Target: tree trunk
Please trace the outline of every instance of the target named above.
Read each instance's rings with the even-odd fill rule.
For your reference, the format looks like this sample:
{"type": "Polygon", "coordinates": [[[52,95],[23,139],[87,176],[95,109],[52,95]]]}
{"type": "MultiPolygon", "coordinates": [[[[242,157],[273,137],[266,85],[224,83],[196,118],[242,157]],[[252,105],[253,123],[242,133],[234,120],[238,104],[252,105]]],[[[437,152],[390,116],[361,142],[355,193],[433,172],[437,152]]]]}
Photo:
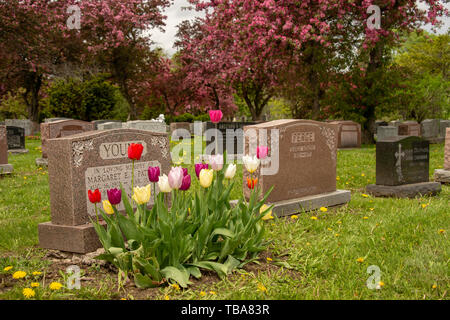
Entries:
{"type": "Polygon", "coordinates": [[[24,100],[27,106],[28,118],[35,123],[39,123],[39,93],[42,85],[42,81],[43,75],[36,72],[31,72],[26,75],[25,80],[25,91],[23,95],[24,100]]]}

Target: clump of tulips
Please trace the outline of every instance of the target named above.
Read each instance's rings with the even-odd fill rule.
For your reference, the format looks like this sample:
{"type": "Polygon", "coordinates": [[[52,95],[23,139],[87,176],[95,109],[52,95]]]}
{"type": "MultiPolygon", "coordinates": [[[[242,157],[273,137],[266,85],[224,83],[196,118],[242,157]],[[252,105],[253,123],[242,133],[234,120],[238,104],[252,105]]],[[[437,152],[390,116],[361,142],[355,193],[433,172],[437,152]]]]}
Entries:
{"type": "MultiPolygon", "coordinates": [[[[141,288],[155,287],[167,283],[176,283],[185,288],[190,284],[191,276],[200,278],[202,269],[215,271],[221,277],[257,258],[258,254],[265,248],[263,217],[271,209],[263,205],[269,194],[260,201],[259,189],[255,188],[252,192],[248,202],[242,197],[235,206],[230,204],[230,193],[234,185],[232,181],[236,173],[236,164],[226,164],[226,155],[215,155],[210,157],[209,164],[199,163],[195,165],[195,173],[201,187],[197,191],[190,190],[192,179],[186,168],[174,167],[166,174],[161,173],[159,167],[148,167],[149,185],[142,187],[134,186],[132,177],[132,195],[130,200],[123,188],[107,190],[107,199],[102,200],[99,190],[88,191],[89,201],[94,202],[97,219],[92,223],[106,252],[97,258],[106,260],[119,268],[119,279],[132,275],[137,286],[141,288]],[[126,212],[119,212],[117,207],[122,202],[126,212]],[[151,199],[155,200],[153,206],[149,209],[148,204],[151,199]],[[101,223],[100,216],[106,223],[106,227],[101,223]],[[160,191],[156,198],[156,185],[160,191]],[[101,201],[102,207],[96,207],[101,201]]],[[[130,161],[139,161],[143,150],[142,145],[130,144],[128,151],[130,161]]],[[[247,161],[247,169],[255,171],[258,164],[247,161]]]]}

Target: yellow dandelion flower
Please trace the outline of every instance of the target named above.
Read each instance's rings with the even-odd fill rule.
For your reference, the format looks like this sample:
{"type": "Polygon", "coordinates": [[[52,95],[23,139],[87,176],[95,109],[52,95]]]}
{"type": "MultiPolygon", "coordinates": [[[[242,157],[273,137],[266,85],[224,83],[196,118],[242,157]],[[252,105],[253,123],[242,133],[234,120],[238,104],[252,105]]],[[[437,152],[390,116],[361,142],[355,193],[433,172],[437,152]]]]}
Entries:
{"type": "Polygon", "coordinates": [[[363,219],[365,219],[365,220],[369,218],[366,216],[364,216],[363,219]]]}
{"type": "Polygon", "coordinates": [[[365,259],[361,257],[360,257],[355,260],[359,263],[365,262],[364,261],[365,259]]]}
{"type": "Polygon", "coordinates": [[[170,300],[170,297],[167,295],[165,295],[164,299],[166,300],[170,300]]]}
{"type": "Polygon", "coordinates": [[[33,276],[37,276],[42,274],[42,272],[38,271],[34,271],[32,274],[33,276]]]}
{"type": "Polygon", "coordinates": [[[335,236],[336,237],[340,236],[340,234],[338,233],[336,233],[335,236]]]}
{"type": "Polygon", "coordinates": [[[17,271],[13,274],[13,278],[16,279],[20,279],[24,278],[27,274],[26,272],[22,271],[17,271]]]}
{"type": "Polygon", "coordinates": [[[50,290],[55,290],[53,291],[60,290],[62,288],[62,284],[58,282],[52,282],[49,286],[50,290]]]}
{"type": "Polygon", "coordinates": [[[386,284],[382,281],[381,281],[379,282],[378,283],[378,288],[380,288],[384,286],[386,284]]]}
{"type": "Polygon", "coordinates": [[[342,221],[338,221],[337,224],[342,224],[342,221]]]}
{"type": "Polygon", "coordinates": [[[433,284],[432,287],[432,289],[436,289],[437,288],[437,284],[433,284]]]}
{"type": "Polygon", "coordinates": [[[31,287],[34,288],[36,288],[40,286],[41,285],[37,282],[33,282],[32,284],[31,282],[31,287]]]}
{"type": "Polygon", "coordinates": [[[320,211],[325,212],[329,211],[328,210],[326,207],[322,207],[321,206],[320,211]]]}
{"type": "Polygon", "coordinates": [[[368,197],[370,196],[366,194],[362,194],[362,196],[367,198],[368,197]]]}
{"type": "Polygon", "coordinates": [[[176,284],[171,284],[172,287],[176,290],[180,290],[180,289],[179,285],[175,283],[176,284]]]}
{"type": "Polygon", "coordinates": [[[8,266],[4,268],[3,271],[7,272],[8,271],[12,269],[14,267],[12,266],[8,266]]]}
{"type": "Polygon", "coordinates": [[[429,205],[427,204],[421,204],[421,207],[424,209],[429,205]]]}
{"type": "Polygon", "coordinates": [[[348,182],[344,183],[347,185],[350,183],[348,182]]]}
{"type": "Polygon", "coordinates": [[[259,283],[258,286],[258,290],[260,290],[262,292],[267,292],[267,289],[263,284],[259,283]]]}
{"type": "Polygon", "coordinates": [[[274,260],[273,259],[269,257],[267,257],[266,260],[270,262],[274,260]]]}
{"type": "Polygon", "coordinates": [[[336,180],[339,181],[340,179],[339,175],[338,177],[337,175],[336,180]]]}
{"type": "Polygon", "coordinates": [[[309,242],[307,242],[306,245],[309,246],[312,244],[309,242]]]}
{"type": "Polygon", "coordinates": [[[334,229],[330,228],[327,228],[328,231],[332,231],[334,229]]]}
{"type": "Polygon", "coordinates": [[[29,288],[24,288],[22,292],[24,297],[27,298],[31,298],[35,296],[35,291],[33,289],[29,288]]]}
{"type": "Polygon", "coordinates": [[[315,216],[311,216],[312,221],[313,220],[317,220],[318,218],[315,216]]]}
{"type": "Polygon", "coordinates": [[[213,291],[208,292],[212,295],[216,295],[216,293],[217,292],[213,291]]]}
{"type": "Polygon", "coordinates": [[[444,234],[445,232],[445,230],[443,229],[441,229],[437,232],[440,234],[444,234]]]}
{"type": "Polygon", "coordinates": [[[298,216],[297,215],[293,215],[292,214],[291,219],[296,220],[294,219],[298,219],[298,216]]]}
{"type": "Polygon", "coordinates": [[[122,298],[119,300],[128,300],[126,298],[122,298]]]}
{"type": "Polygon", "coordinates": [[[366,175],[363,173],[360,175],[363,177],[366,175]]]}
{"type": "Polygon", "coordinates": [[[205,291],[201,291],[200,294],[200,296],[205,296],[206,294],[206,292],[205,291]]]}

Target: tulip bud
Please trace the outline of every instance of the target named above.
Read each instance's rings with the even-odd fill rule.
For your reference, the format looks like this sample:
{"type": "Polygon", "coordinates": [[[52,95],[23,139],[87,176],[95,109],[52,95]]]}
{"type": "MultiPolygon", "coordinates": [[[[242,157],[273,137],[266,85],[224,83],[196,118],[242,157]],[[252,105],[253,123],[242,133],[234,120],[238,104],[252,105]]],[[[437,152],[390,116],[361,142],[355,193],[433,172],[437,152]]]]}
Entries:
{"type": "Polygon", "coordinates": [[[247,178],[247,185],[249,189],[254,189],[258,181],[258,179],[257,178],[253,179],[247,178]]]}
{"type": "Polygon", "coordinates": [[[94,204],[97,203],[101,202],[101,194],[98,188],[94,191],[88,190],[88,197],[90,202],[94,204]]]}
{"type": "Polygon", "coordinates": [[[160,168],[158,167],[149,167],[148,169],[148,173],[149,181],[154,183],[158,182],[160,174],[160,168]]]}
{"type": "Polygon", "coordinates": [[[149,202],[151,194],[150,184],[146,185],[148,186],[142,187],[135,187],[134,189],[134,193],[132,197],[132,198],[136,203],[140,204],[144,204],[149,202]]]}
{"type": "Polygon", "coordinates": [[[120,189],[115,188],[113,189],[107,190],[107,194],[110,204],[115,205],[119,204],[121,201],[121,195],[122,193],[120,189]]]}
{"type": "Polygon", "coordinates": [[[211,167],[214,171],[218,171],[222,170],[224,161],[223,159],[223,155],[219,155],[211,155],[210,158],[209,163],[211,167]]]}
{"type": "Polygon", "coordinates": [[[184,175],[183,170],[181,167],[173,167],[170,171],[168,177],[169,184],[171,188],[177,190],[181,187],[184,175]]]}
{"type": "Polygon", "coordinates": [[[128,150],[128,155],[129,159],[134,160],[140,160],[143,151],[143,147],[144,148],[142,144],[135,144],[133,143],[129,145],[128,150]]]}
{"type": "Polygon", "coordinates": [[[161,192],[165,193],[169,193],[173,190],[172,189],[170,186],[168,179],[168,178],[164,173],[164,175],[159,177],[158,186],[161,192]]]}
{"type": "Polygon", "coordinates": [[[207,188],[211,186],[213,178],[213,172],[215,172],[211,169],[202,169],[200,172],[199,176],[200,184],[203,188],[207,188]]]}
{"type": "Polygon", "coordinates": [[[182,182],[182,186],[181,184],[180,190],[185,191],[189,189],[191,185],[191,176],[188,174],[184,176],[182,182]]]}
{"type": "Polygon", "coordinates": [[[242,160],[246,168],[249,173],[253,173],[258,169],[260,162],[260,160],[255,156],[251,156],[245,155],[247,156],[243,156],[242,160]]]}
{"type": "Polygon", "coordinates": [[[105,212],[109,215],[110,215],[114,214],[114,210],[111,203],[109,202],[111,201],[105,200],[103,202],[103,208],[105,212]]]}
{"type": "Polygon", "coordinates": [[[209,110],[209,114],[211,122],[215,123],[219,123],[221,120],[223,116],[223,114],[221,110],[209,110]]]}
{"type": "Polygon", "coordinates": [[[225,172],[225,179],[229,179],[229,180],[233,179],[236,173],[236,168],[237,168],[235,164],[229,164],[225,172]]]}
{"type": "Polygon", "coordinates": [[[257,158],[259,159],[263,159],[267,157],[268,153],[268,147],[266,146],[258,146],[257,149],[257,158]]]}

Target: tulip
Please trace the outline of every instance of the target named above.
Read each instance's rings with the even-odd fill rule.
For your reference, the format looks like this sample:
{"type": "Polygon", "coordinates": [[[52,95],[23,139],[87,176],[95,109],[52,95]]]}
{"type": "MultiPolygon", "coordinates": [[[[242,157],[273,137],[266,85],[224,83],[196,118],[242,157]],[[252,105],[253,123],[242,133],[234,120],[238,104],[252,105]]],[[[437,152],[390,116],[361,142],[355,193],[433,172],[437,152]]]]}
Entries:
{"type": "Polygon", "coordinates": [[[135,144],[133,143],[129,145],[128,150],[128,155],[129,159],[134,160],[140,160],[143,151],[143,147],[144,148],[142,144],[135,144]]]}
{"type": "Polygon", "coordinates": [[[168,175],[168,179],[170,187],[173,189],[177,190],[181,187],[184,175],[183,170],[181,167],[173,167],[170,171],[168,175]]]}
{"type": "Polygon", "coordinates": [[[259,159],[263,159],[267,157],[268,153],[268,147],[266,146],[258,146],[257,149],[257,158],[259,159]]]}
{"type": "Polygon", "coordinates": [[[149,167],[148,169],[148,173],[149,181],[154,183],[158,182],[160,174],[160,168],[158,167],[149,167]]]}
{"type": "Polygon", "coordinates": [[[242,160],[246,168],[249,173],[253,173],[258,169],[260,162],[260,160],[255,156],[251,156],[245,155],[247,156],[243,156],[242,160]]]}
{"type": "Polygon", "coordinates": [[[168,179],[168,177],[164,174],[162,177],[161,175],[158,182],[158,186],[161,192],[165,193],[169,193],[173,190],[172,189],[170,186],[168,179]]]}
{"type": "Polygon", "coordinates": [[[247,178],[247,185],[249,189],[254,189],[258,181],[258,179],[257,178],[253,179],[247,178]]]}
{"type": "Polygon", "coordinates": [[[229,180],[233,179],[236,173],[236,168],[238,167],[234,164],[229,164],[225,172],[225,179],[229,179],[229,180]]]}
{"type": "Polygon", "coordinates": [[[188,174],[184,176],[182,182],[182,186],[181,184],[180,190],[185,191],[189,189],[191,185],[191,176],[188,174]]]}
{"type": "Polygon", "coordinates": [[[211,155],[210,158],[209,165],[210,163],[211,167],[214,171],[218,171],[222,170],[224,161],[223,160],[223,155],[219,155],[221,154],[217,155],[211,155]]]}
{"type": "Polygon", "coordinates": [[[213,178],[213,172],[215,172],[211,169],[202,169],[200,172],[199,176],[200,184],[203,188],[207,188],[211,186],[213,178]]]}
{"type": "Polygon", "coordinates": [[[120,189],[115,188],[113,189],[107,190],[107,193],[108,199],[111,205],[116,205],[120,203],[121,201],[121,195],[122,193],[120,189]]]}
{"type": "Polygon", "coordinates": [[[132,197],[132,198],[136,203],[140,204],[144,204],[149,202],[151,194],[150,184],[146,185],[148,186],[142,187],[135,187],[134,189],[134,193],[132,197]]]}
{"type": "Polygon", "coordinates": [[[207,164],[202,163],[198,164],[195,164],[195,170],[197,178],[199,178],[200,171],[203,169],[209,169],[209,165],[207,164]]]}
{"type": "MultiPolygon", "coordinates": [[[[271,210],[265,214],[262,218],[262,220],[267,220],[275,218],[272,215],[272,210],[271,210]]],[[[269,207],[269,206],[265,204],[263,204],[263,205],[260,209],[260,214],[261,214],[270,208],[269,207]]]]}
{"type": "Polygon", "coordinates": [[[90,202],[94,204],[101,202],[101,194],[98,188],[94,191],[88,190],[88,197],[90,202]]]}
{"type": "Polygon", "coordinates": [[[103,208],[105,212],[109,215],[110,215],[114,214],[114,210],[111,203],[109,202],[111,201],[105,200],[103,202],[103,208]]]}
{"type": "Polygon", "coordinates": [[[182,168],[183,172],[183,176],[187,176],[188,174],[188,169],[186,168],[182,168]]]}
{"type": "Polygon", "coordinates": [[[211,122],[215,123],[219,123],[221,120],[223,116],[223,114],[221,110],[209,110],[209,114],[211,122]]]}

